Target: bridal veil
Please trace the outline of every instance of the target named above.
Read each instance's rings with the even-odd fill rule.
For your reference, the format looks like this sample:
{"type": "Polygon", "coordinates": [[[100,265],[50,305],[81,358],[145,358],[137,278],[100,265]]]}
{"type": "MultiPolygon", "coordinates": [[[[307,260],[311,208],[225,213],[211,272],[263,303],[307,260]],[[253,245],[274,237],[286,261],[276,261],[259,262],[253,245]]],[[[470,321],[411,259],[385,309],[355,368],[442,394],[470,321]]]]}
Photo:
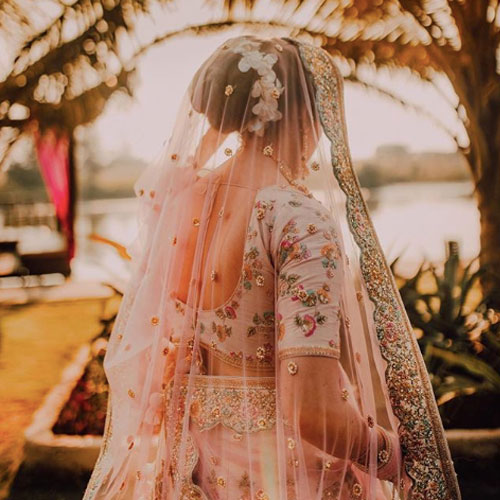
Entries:
{"type": "Polygon", "coordinates": [[[373,227],[351,162],[345,125],[342,78],[328,52],[291,38],[243,36],[226,40],[197,71],[181,103],[174,129],[161,157],[141,176],[135,187],[140,206],[139,232],[131,248],[134,270],[108,345],[105,367],[111,390],[102,448],[84,499],[203,500],[419,499],[454,500],[460,498],[456,478],[429,379],[401,299],[373,227]]]}

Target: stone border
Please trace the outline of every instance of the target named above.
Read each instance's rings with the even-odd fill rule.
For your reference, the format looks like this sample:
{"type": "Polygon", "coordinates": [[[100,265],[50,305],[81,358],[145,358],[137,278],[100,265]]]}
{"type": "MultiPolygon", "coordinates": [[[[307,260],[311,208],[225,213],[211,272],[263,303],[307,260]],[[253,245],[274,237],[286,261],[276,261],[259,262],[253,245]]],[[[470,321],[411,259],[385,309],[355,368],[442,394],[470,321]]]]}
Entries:
{"type": "Polygon", "coordinates": [[[50,390],[39,409],[35,413],[31,424],[25,431],[24,460],[22,464],[28,468],[35,468],[39,466],[47,467],[74,472],[85,472],[92,470],[100,449],[101,437],[90,435],[82,436],[53,434],[52,428],[78,380],[83,373],[90,354],[90,345],[84,345],[78,351],[72,362],[64,369],[59,383],[50,390]]]}

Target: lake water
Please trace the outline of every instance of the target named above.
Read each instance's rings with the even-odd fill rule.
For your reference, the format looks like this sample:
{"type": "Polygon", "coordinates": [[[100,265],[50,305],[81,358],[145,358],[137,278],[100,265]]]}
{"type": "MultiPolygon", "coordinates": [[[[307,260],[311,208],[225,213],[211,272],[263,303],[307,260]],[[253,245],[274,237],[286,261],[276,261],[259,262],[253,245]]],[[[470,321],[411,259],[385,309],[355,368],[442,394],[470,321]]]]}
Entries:
{"type": "MultiPolygon", "coordinates": [[[[468,260],[479,253],[479,214],[472,193],[473,187],[471,182],[456,182],[434,183],[403,183],[389,185],[366,192],[366,197],[374,225],[389,263],[397,256],[403,254],[397,269],[404,274],[413,272],[423,260],[442,261],[445,256],[445,239],[459,242],[461,257],[468,260]]],[[[136,227],[135,213],[136,199],[82,201],[78,206],[77,235],[78,252],[73,265],[75,278],[87,279],[127,279],[127,265],[118,256],[116,251],[106,245],[89,241],[88,234],[95,233],[126,245],[134,238],[136,227]]]]}

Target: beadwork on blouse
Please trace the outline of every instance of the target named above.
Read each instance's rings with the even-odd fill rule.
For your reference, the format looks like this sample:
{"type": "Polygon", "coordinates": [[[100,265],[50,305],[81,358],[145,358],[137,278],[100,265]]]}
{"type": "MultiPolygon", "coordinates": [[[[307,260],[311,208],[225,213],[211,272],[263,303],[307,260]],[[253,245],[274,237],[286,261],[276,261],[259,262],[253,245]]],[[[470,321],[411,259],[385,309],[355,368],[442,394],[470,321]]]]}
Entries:
{"type": "MultiPolygon", "coordinates": [[[[260,190],[256,196],[248,228],[240,278],[230,299],[214,310],[199,310],[197,319],[200,330],[200,343],[211,350],[214,356],[233,366],[255,368],[270,372],[275,370],[275,351],[280,359],[301,355],[316,355],[336,358],[340,357],[339,330],[339,293],[337,289],[342,279],[342,258],[336,238],[337,231],[331,219],[318,201],[291,187],[270,186],[260,190]],[[274,295],[275,273],[277,277],[276,305],[274,295]],[[274,338],[275,328],[279,331],[278,339],[274,338]]],[[[173,312],[183,315],[187,306],[175,298],[173,312]]],[[[212,279],[216,279],[216,273],[212,270],[212,279]]]]}

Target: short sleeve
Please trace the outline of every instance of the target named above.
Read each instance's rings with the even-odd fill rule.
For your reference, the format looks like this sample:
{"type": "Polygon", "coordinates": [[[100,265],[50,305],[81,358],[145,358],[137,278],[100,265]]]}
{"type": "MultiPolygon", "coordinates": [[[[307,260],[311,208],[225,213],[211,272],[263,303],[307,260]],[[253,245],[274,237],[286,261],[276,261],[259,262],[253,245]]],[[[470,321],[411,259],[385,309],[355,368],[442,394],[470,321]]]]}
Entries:
{"type": "Polygon", "coordinates": [[[286,201],[277,207],[271,248],[277,280],[276,297],[277,349],[279,358],[284,359],[293,356],[313,355],[340,358],[340,351],[339,327],[340,323],[340,299],[343,277],[343,260],[342,249],[333,217],[318,200],[309,198],[301,193],[290,193],[286,201]]]}

